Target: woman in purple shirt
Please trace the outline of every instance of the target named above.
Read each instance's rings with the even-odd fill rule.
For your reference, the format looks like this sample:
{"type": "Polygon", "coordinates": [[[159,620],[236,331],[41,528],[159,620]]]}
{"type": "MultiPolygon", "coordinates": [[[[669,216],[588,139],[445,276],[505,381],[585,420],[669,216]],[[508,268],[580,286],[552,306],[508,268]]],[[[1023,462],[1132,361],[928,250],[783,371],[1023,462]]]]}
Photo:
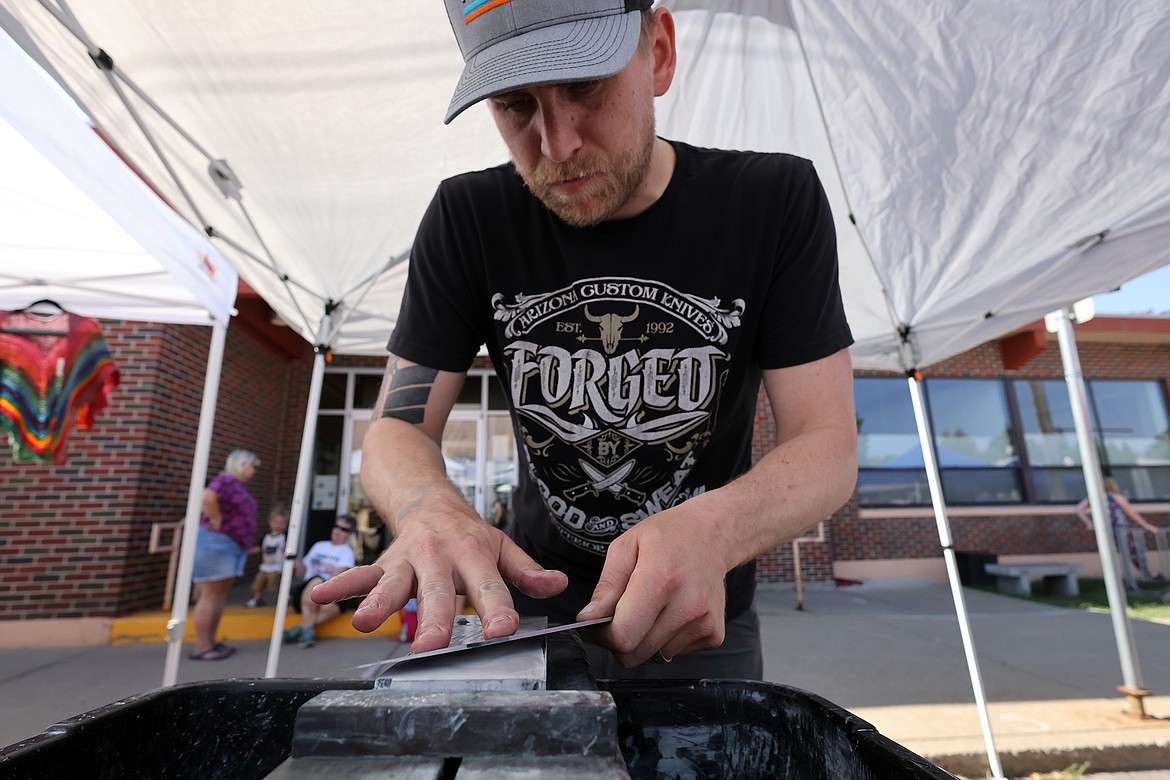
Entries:
{"type": "Polygon", "coordinates": [[[196,637],[195,649],[189,656],[192,660],[220,660],[234,654],[235,648],[216,641],[216,635],[230,589],[237,578],[242,575],[248,554],[255,542],[256,526],[256,503],[244,486],[254,475],[260,461],[257,454],[238,448],[227,457],[224,471],[210,483],[203,493],[201,522],[196,543],[193,580],[196,585],[196,601],[193,615],[196,637]]]}

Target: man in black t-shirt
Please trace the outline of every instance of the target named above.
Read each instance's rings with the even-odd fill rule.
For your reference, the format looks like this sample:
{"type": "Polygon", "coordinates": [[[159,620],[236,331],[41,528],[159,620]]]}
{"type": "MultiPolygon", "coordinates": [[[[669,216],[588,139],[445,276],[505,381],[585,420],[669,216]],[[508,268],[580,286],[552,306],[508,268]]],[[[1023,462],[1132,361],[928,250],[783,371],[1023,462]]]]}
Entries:
{"type": "Polygon", "coordinates": [[[511,164],[452,178],[442,184],[420,226],[376,419],[363,440],[363,488],[391,525],[396,540],[374,565],[350,570],[319,587],[311,596],[322,603],[369,593],[352,620],[359,630],[373,630],[417,593],[420,623],[412,649],[420,653],[449,643],[457,595],[466,595],[490,638],[514,633],[520,614],[544,614],[557,623],[612,616],[612,624],[591,631],[590,661],[599,677],[613,677],[654,657],[676,663],[638,668],[650,676],[759,678],[762,673],[754,598],[754,556],[798,535],[839,507],[854,489],[856,436],[848,346],[852,341],[841,304],[831,214],[811,163],[794,157],[700,149],[659,138],[654,133],[653,99],[668,89],[676,66],[673,18],[648,0],[480,1],[444,0],[466,63],[446,120],[484,98],[513,159],[511,164]],[[447,479],[439,446],[446,421],[479,345],[486,344],[506,391],[521,457],[520,480],[512,496],[513,538],[481,520],[447,479]],[[757,393],[762,382],[776,418],[778,445],[752,468],[750,447],[757,393]]]}

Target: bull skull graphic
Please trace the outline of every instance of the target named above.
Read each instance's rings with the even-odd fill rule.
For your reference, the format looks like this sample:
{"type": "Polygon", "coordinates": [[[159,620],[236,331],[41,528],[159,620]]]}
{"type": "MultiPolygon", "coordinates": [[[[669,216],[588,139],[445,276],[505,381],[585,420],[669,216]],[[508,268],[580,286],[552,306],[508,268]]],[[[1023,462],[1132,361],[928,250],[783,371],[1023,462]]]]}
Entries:
{"type": "MultiPolygon", "coordinates": [[[[622,340],[646,341],[646,336],[639,337],[623,338],[621,334],[625,324],[633,321],[639,316],[640,306],[636,304],[632,313],[624,317],[615,313],[608,313],[600,315],[595,315],[590,312],[588,305],[583,309],[586,319],[599,325],[600,339],[604,352],[608,355],[615,354],[622,340]]],[[[592,340],[582,336],[581,341],[592,340]]]]}

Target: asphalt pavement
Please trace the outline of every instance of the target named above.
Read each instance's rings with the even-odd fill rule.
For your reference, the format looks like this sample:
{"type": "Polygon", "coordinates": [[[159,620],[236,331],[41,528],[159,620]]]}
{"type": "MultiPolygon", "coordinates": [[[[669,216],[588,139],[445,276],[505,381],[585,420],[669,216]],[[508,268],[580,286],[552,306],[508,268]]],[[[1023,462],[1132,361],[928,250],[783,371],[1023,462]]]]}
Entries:
{"type": "MultiPolygon", "coordinates": [[[[767,680],[814,692],[869,721],[888,737],[949,770],[978,778],[987,770],[987,752],[951,592],[946,585],[918,580],[889,580],[851,587],[807,589],[799,612],[791,588],[765,589],[759,598],[767,680]]],[[[1123,683],[1120,653],[1109,614],[1057,608],[965,587],[964,593],[996,751],[1007,774],[1018,776],[1088,763],[1093,770],[1159,769],[1170,780],[1170,624],[1130,620],[1142,685],[1154,694],[1145,700],[1146,719],[1135,718],[1116,686],[1123,683]]]]}
{"type": "MultiPolygon", "coordinates": [[[[881,733],[943,767],[970,777],[983,777],[988,761],[951,593],[945,585],[919,580],[896,580],[846,587],[806,586],[800,610],[792,586],[762,586],[757,602],[763,636],[766,680],[817,694],[873,723],[881,733]]],[[[1123,682],[1118,647],[1109,615],[1049,607],[1011,597],[964,589],[997,753],[1009,777],[1089,763],[1092,771],[1137,771],[1130,780],[1170,780],[1170,625],[1136,620],[1130,624],[1144,685],[1154,694],[1144,700],[1149,719],[1133,718],[1116,686],[1123,682]]],[[[144,643],[89,647],[0,650],[0,745],[11,745],[38,734],[56,722],[161,686],[166,645],[144,643]]],[[[351,667],[406,652],[396,640],[373,638],[321,640],[314,648],[284,647],[277,676],[283,678],[352,678],[364,675],[351,667]]],[[[182,661],[178,682],[264,677],[268,641],[242,641],[235,656],[218,662],[182,661]]]]}

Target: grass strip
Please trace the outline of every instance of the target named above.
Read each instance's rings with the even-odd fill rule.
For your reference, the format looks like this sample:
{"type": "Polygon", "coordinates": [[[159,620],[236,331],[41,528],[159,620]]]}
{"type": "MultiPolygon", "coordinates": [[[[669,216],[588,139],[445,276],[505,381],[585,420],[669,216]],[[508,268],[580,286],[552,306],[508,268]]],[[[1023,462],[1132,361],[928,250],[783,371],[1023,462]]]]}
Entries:
{"type": "MultiPolygon", "coordinates": [[[[1100,578],[1079,578],[1080,595],[1074,597],[1052,596],[1038,594],[1027,597],[1018,595],[1013,597],[1064,608],[1081,609],[1110,612],[1104,580],[1100,578]]],[[[1148,620],[1159,619],[1170,619],[1170,591],[1163,597],[1140,595],[1127,592],[1126,596],[1128,604],[1127,612],[1131,618],[1148,620]]],[[[993,586],[979,586],[978,589],[993,593],[1000,592],[993,586]]],[[[1162,586],[1170,590],[1170,582],[1162,586]]]]}

